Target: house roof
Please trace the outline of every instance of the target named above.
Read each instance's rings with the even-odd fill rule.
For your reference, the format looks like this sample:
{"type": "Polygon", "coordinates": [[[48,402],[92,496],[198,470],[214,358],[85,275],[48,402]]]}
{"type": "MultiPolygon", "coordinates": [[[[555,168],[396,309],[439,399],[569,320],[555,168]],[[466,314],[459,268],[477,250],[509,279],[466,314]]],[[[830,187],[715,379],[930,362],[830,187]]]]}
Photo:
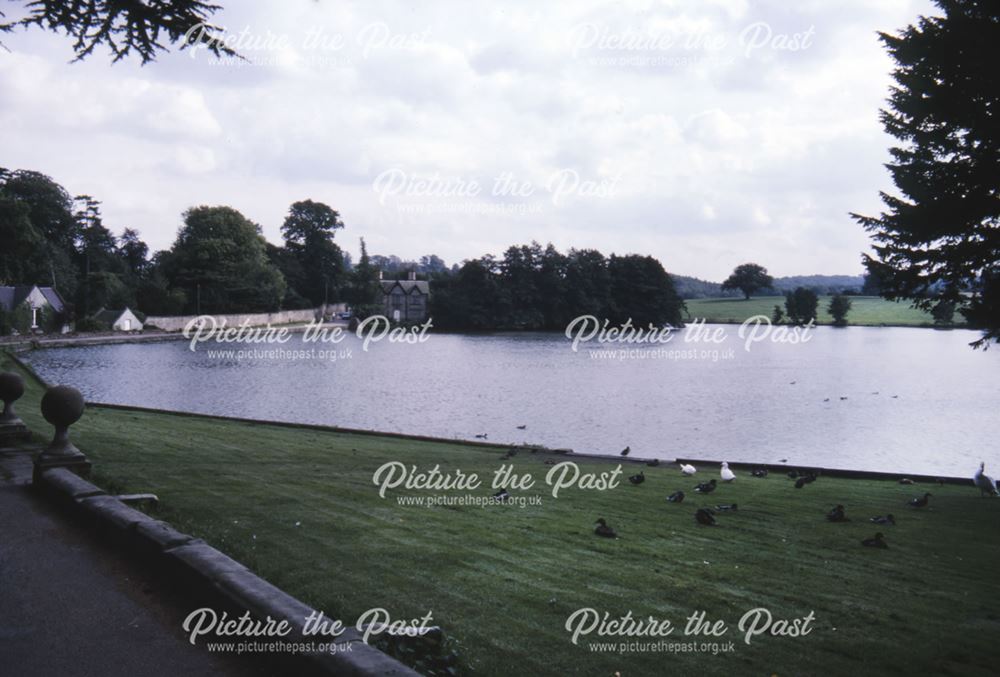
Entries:
{"type": "Polygon", "coordinates": [[[103,308],[96,312],[93,317],[102,322],[112,325],[118,321],[123,316],[128,313],[137,318],[127,306],[126,308],[117,310],[103,308]]]}
{"type": "Polygon", "coordinates": [[[381,280],[380,282],[382,287],[383,293],[387,294],[391,292],[393,288],[397,285],[403,290],[403,292],[409,294],[415,289],[420,293],[425,295],[429,294],[429,282],[420,280],[381,280]]]}
{"type": "Polygon", "coordinates": [[[39,287],[39,290],[56,312],[63,312],[65,309],[65,303],[56,289],[51,287],[39,287]]]}
{"type": "Polygon", "coordinates": [[[98,320],[109,325],[114,323],[122,315],[124,311],[120,310],[111,310],[103,308],[95,313],[94,313],[93,317],[98,320]]]}
{"type": "Polygon", "coordinates": [[[6,286],[0,286],[0,308],[6,311],[10,311],[14,306],[15,290],[17,288],[6,286]]]}
{"type": "Polygon", "coordinates": [[[4,286],[0,288],[0,305],[4,310],[9,311],[22,303],[30,293],[34,287],[32,286],[4,286]]]}
{"type": "MultiPolygon", "coordinates": [[[[21,285],[19,286],[0,286],[0,308],[6,311],[10,311],[25,301],[27,298],[36,287],[35,285],[21,285]]],[[[56,312],[63,312],[65,309],[65,303],[57,291],[51,287],[38,287],[39,291],[56,312]]]]}

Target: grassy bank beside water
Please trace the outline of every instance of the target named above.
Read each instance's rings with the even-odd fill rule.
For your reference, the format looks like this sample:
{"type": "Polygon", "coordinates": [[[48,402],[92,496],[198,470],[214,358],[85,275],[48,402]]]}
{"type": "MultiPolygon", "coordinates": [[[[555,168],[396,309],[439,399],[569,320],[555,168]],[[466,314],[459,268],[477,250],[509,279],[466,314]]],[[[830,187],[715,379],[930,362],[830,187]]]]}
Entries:
{"type": "MultiPolygon", "coordinates": [[[[903,486],[893,482],[822,478],[798,491],[784,475],[758,480],[745,475],[704,498],[690,490],[696,482],[671,467],[623,466],[625,476],[644,469],[646,483],[603,491],[566,488],[554,499],[543,479],[558,456],[522,451],[509,464],[535,478],[535,487],[512,494],[540,497],[541,506],[403,506],[396,498],[493,494],[488,485],[507,448],[490,448],[124,410],[90,408],[70,436],[94,463],[96,482],[109,489],[157,493],[162,503],[158,516],[208,541],[306,602],[349,621],[372,607],[385,607],[396,618],[432,617],[457,643],[465,668],[476,675],[570,675],[705,675],[994,674],[1000,653],[994,640],[1000,630],[1000,581],[994,573],[1000,548],[1000,500],[981,499],[973,486],[903,486]],[[587,646],[604,640],[590,635],[574,646],[564,625],[571,613],[586,607],[619,615],[671,619],[678,627],[667,641],[682,643],[684,619],[697,610],[731,628],[719,641],[735,641],[734,653],[596,652],[587,646]],[[484,486],[472,491],[391,490],[381,499],[371,477],[380,466],[391,461],[449,472],[478,473],[484,486]],[[748,646],[735,626],[744,612],[765,606],[779,620],[815,615],[805,637],[758,636],[748,646]],[[738,511],[718,514],[719,527],[699,527],[692,518],[696,508],[736,502],[738,511]],[[617,541],[595,537],[591,525],[602,516],[620,533],[617,541]],[[836,503],[845,504],[851,523],[828,524],[823,515],[836,503]],[[864,549],[858,542],[879,530],[885,532],[889,550],[864,549]],[[929,509],[911,509],[905,503],[926,489],[934,494],[929,509]],[[867,517],[890,512],[897,516],[897,527],[873,527],[867,517]],[[664,497],[680,488],[689,496],[681,505],[668,504],[664,497]]],[[[42,387],[28,376],[29,387],[17,410],[34,431],[48,436],[51,430],[38,413],[42,387]]],[[[609,472],[616,464],[576,458],[582,472],[609,472]]],[[[698,478],[718,477],[717,469],[704,467],[698,478]]],[[[1,354],[4,370],[18,368],[1,354]]]]}
{"type": "MultiPolygon", "coordinates": [[[[764,315],[771,318],[775,304],[784,308],[784,296],[755,296],[748,300],[731,298],[703,299],[690,299],[686,301],[689,319],[705,319],[710,323],[740,323],[755,315],[764,315]]],[[[849,325],[870,326],[933,326],[934,322],[930,314],[910,307],[907,303],[897,303],[877,297],[850,297],[852,305],[847,317],[849,325]]],[[[832,324],[833,319],[827,310],[831,297],[822,295],[818,300],[818,324],[832,324]]],[[[960,322],[964,319],[956,312],[955,321],[960,322]]]]}

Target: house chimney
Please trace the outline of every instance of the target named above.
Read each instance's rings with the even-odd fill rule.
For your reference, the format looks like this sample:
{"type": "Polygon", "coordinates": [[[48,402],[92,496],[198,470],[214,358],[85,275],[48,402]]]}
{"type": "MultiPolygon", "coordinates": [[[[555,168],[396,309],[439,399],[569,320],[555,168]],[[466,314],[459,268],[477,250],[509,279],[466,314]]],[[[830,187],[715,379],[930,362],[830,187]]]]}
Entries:
{"type": "Polygon", "coordinates": [[[416,272],[414,271],[409,271],[408,274],[408,280],[413,281],[417,280],[416,279],[416,272]]]}

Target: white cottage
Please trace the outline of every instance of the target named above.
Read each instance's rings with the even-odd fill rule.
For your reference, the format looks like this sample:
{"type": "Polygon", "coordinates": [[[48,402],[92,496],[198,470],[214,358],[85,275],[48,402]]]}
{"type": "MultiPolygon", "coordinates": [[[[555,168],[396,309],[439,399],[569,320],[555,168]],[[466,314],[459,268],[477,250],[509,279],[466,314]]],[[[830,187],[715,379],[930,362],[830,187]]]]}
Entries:
{"type": "Polygon", "coordinates": [[[0,309],[10,313],[16,312],[19,308],[24,307],[30,315],[30,324],[22,329],[39,330],[48,330],[42,326],[44,311],[50,311],[54,316],[54,322],[57,326],[48,329],[57,329],[61,327],[61,331],[65,333],[69,328],[65,321],[66,317],[66,304],[58,292],[53,287],[40,287],[36,285],[25,285],[21,286],[0,286],[0,309]]]}
{"type": "Polygon", "coordinates": [[[143,329],[143,322],[127,307],[123,310],[114,310],[102,309],[97,312],[94,317],[101,322],[109,326],[114,331],[139,331],[143,329]]]}

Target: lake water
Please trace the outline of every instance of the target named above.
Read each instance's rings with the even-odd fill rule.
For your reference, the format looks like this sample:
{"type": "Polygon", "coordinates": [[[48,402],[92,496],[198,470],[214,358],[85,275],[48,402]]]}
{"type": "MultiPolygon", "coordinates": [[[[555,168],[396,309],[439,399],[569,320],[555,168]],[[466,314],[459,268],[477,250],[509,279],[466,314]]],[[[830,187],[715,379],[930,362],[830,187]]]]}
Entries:
{"type": "Polygon", "coordinates": [[[486,433],[490,442],[543,444],[588,453],[617,453],[628,444],[634,456],[664,458],[686,457],[795,464],[970,476],[982,459],[996,476],[1000,467],[1000,348],[975,352],[967,346],[977,332],[900,328],[816,328],[808,342],[795,345],[761,342],[746,351],[735,326],[723,326],[727,337],[721,345],[684,343],[682,334],[659,350],[697,351],[692,355],[598,353],[599,345],[585,345],[575,352],[562,334],[430,335],[424,344],[373,344],[367,352],[353,335],[337,346],[303,345],[297,336],[283,349],[335,349],[338,359],[292,359],[287,356],[241,359],[211,355],[203,343],[193,353],[184,341],[39,350],[26,357],[47,381],[77,386],[89,400],[233,416],[325,424],[466,439],[486,433]]]}

